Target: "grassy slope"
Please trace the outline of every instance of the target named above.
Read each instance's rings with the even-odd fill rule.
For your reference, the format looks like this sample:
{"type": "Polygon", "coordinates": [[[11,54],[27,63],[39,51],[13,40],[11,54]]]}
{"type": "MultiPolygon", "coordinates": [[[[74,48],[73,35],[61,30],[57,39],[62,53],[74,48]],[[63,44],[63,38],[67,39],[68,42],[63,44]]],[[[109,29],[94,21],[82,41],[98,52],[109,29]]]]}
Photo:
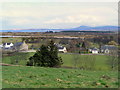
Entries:
{"type": "Polygon", "coordinates": [[[17,42],[21,42],[22,41],[21,38],[18,37],[14,38],[10,37],[12,38],[0,38],[3,40],[1,41],[5,43],[6,42],[10,42],[14,43],[17,42]]]}
{"type": "MultiPolygon", "coordinates": [[[[79,61],[83,61],[84,60],[88,61],[88,63],[90,59],[94,57],[95,61],[95,68],[98,70],[108,70],[109,68],[110,67],[106,64],[107,58],[107,56],[101,55],[90,55],[92,56],[84,55],[78,55],[79,59],[78,63],[77,62],[78,66],[78,68],[81,64],[79,61]],[[88,60],[86,60],[86,59],[87,59],[88,60]]],[[[59,54],[59,56],[61,56],[64,62],[63,66],[74,66],[73,62],[74,64],[74,55],[68,54],[59,54]]]]}
{"type": "MultiPolygon", "coordinates": [[[[80,60],[81,61],[86,60],[89,62],[90,58],[94,57],[95,59],[95,69],[98,70],[109,70],[110,69],[108,65],[106,64],[107,58],[106,56],[102,55],[92,55],[88,57],[87,55],[77,55],[79,59],[79,60],[77,64],[78,68],[81,64],[80,60]]],[[[64,64],[62,65],[65,66],[74,67],[74,55],[70,54],[61,54],[63,53],[59,54],[59,56],[61,56],[63,60],[64,64]]],[[[15,60],[16,57],[17,57],[18,60],[20,56],[21,57],[25,57],[24,56],[23,52],[22,54],[17,55],[19,56],[8,56],[4,57],[2,61],[4,62],[2,63],[7,63],[11,64],[11,62],[15,60]]],[[[21,60],[20,59],[19,64],[25,65],[26,64],[26,60],[21,60]]],[[[35,53],[29,53],[28,58],[34,54],[35,53]]]]}
{"type": "Polygon", "coordinates": [[[112,72],[94,71],[83,71],[76,69],[70,69],[52,68],[34,67],[29,67],[21,66],[23,67],[15,66],[3,66],[2,74],[3,76],[3,88],[37,88],[97,88],[108,87],[113,88],[117,88],[118,84],[117,79],[117,72],[112,72]],[[107,76],[104,79],[104,77],[102,78],[103,75],[107,76]]]}

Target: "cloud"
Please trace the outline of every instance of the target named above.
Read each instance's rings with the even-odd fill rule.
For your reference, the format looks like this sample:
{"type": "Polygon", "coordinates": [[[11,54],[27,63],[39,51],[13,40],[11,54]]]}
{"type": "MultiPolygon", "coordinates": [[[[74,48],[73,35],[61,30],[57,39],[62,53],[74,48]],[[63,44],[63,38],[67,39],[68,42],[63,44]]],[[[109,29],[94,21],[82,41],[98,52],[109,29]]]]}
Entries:
{"type": "Polygon", "coordinates": [[[83,3],[60,3],[62,4],[56,3],[58,4],[54,3],[5,3],[4,5],[3,3],[2,11],[0,11],[0,17],[2,17],[2,23],[5,29],[16,28],[31,28],[29,27],[38,28],[59,28],[65,28],[74,27],[82,25],[96,26],[101,25],[117,25],[118,19],[117,14],[118,16],[118,13],[116,9],[114,9],[114,6],[118,4],[112,3],[83,3]]]}
{"type": "Polygon", "coordinates": [[[118,19],[117,14],[118,16],[118,12],[113,8],[109,7],[105,6],[107,7],[103,6],[105,7],[97,7],[93,8],[95,7],[89,7],[91,8],[85,7],[83,9],[83,7],[80,9],[76,9],[72,12],[74,13],[70,13],[68,14],[63,16],[59,16],[55,18],[52,18],[43,22],[46,24],[58,24],[62,23],[66,24],[70,23],[82,25],[87,25],[96,26],[100,25],[98,26],[103,25],[117,25],[118,19]]]}
{"type": "Polygon", "coordinates": [[[109,24],[113,25],[111,24],[115,25],[117,22],[118,21],[114,22],[113,21],[115,20],[111,19],[111,16],[107,16],[106,14],[106,16],[100,15],[93,15],[85,14],[81,14],[79,15],[74,15],[63,17],[58,17],[54,19],[48,20],[43,23],[48,24],[56,24],[65,23],[63,24],[71,23],[83,25],[90,25],[94,26],[97,25],[95,26],[100,25],[105,25],[109,24]]]}
{"type": "Polygon", "coordinates": [[[100,21],[99,20],[100,17],[87,15],[81,14],[83,15],[81,15],[67,16],[63,18],[56,18],[52,20],[44,22],[45,23],[49,23],[47,24],[54,23],[81,23],[86,21],[87,22],[89,21],[87,20],[94,22],[100,21]]]}
{"type": "Polygon", "coordinates": [[[30,23],[32,21],[28,19],[16,19],[18,20],[15,19],[11,22],[13,22],[12,25],[24,25],[22,24],[30,23]]]}

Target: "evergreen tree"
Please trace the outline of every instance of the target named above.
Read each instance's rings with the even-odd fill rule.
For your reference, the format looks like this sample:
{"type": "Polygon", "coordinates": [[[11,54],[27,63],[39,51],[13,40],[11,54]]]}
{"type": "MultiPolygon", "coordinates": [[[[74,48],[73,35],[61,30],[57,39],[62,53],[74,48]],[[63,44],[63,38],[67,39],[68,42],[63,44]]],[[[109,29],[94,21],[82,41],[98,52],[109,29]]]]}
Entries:
{"type": "Polygon", "coordinates": [[[27,63],[28,66],[37,66],[52,67],[57,67],[61,65],[62,64],[63,64],[61,57],[58,57],[58,50],[53,41],[51,40],[49,44],[47,46],[43,45],[41,46],[39,51],[38,51],[31,57],[30,57],[28,62],[27,63]]]}
{"type": "Polygon", "coordinates": [[[58,57],[58,50],[53,41],[51,40],[48,46],[49,50],[49,56],[51,60],[50,61],[51,64],[49,65],[54,66],[58,66],[62,64],[63,63],[60,57],[58,57]]]}
{"type": "Polygon", "coordinates": [[[84,41],[82,44],[82,48],[86,49],[86,46],[84,41]]]}

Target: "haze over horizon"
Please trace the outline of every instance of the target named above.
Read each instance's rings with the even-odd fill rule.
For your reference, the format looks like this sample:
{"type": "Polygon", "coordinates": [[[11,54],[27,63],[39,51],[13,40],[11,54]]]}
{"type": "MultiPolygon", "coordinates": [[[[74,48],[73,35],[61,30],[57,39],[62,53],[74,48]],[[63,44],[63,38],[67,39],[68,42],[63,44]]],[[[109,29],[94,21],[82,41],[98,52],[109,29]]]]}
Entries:
{"type": "Polygon", "coordinates": [[[116,2],[91,2],[73,2],[75,3],[69,2],[60,2],[62,3],[55,2],[35,3],[15,2],[13,3],[3,3],[2,6],[2,11],[0,11],[0,17],[2,17],[2,26],[2,30],[7,30],[16,29],[14,30],[21,29],[29,29],[38,28],[59,29],[76,28],[74,27],[85,26],[106,26],[110,25],[114,26],[118,26],[118,7],[117,9],[118,3],[116,2]]]}

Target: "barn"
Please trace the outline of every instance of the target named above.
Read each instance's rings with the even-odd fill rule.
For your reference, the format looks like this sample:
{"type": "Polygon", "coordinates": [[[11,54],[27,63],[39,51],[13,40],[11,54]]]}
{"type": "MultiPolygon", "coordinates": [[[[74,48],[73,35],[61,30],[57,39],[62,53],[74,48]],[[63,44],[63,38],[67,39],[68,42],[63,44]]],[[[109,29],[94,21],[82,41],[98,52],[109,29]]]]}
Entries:
{"type": "Polygon", "coordinates": [[[26,41],[22,42],[18,42],[14,44],[13,48],[17,51],[27,51],[28,49],[28,45],[24,42],[26,41]]]}

